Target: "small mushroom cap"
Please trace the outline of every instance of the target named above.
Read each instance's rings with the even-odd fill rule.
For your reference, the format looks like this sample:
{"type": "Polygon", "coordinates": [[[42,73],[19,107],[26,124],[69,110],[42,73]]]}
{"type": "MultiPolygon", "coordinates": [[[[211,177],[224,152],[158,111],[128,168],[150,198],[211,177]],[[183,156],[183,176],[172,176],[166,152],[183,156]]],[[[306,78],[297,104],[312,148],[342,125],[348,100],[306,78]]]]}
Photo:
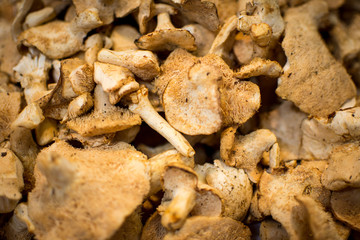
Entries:
{"type": "Polygon", "coordinates": [[[240,32],[235,36],[235,41],[233,47],[233,51],[237,60],[241,65],[246,64],[250,64],[251,60],[257,57],[262,58],[268,57],[270,54],[270,48],[268,47],[263,48],[257,45],[252,39],[249,35],[246,35],[241,32],[240,32]]]}
{"type": "Polygon", "coordinates": [[[90,93],[85,93],[79,96],[74,99],[69,103],[66,115],[63,119],[62,121],[65,122],[71,119],[73,119],[85,113],[93,107],[93,101],[92,97],[90,93]]]}
{"type": "Polygon", "coordinates": [[[178,29],[172,28],[174,29],[160,29],[150,33],[141,37],[135,41],[136,46],[142,49],[154,51],[171,51],[179,47],[191,51],[196,51],[195,39],[193,35],[189,31],[182,29],[178,29]]]}
{"type": "Polygon", "coordinates": [[[157,57],[150,51],[134,50],[118,51],[120,52],[103,49],[98,53],[98,61],[111,64],[118,65],[124,67],[128,69],[138,77],[146,81],[152,80],[154,78],[160,73],[160,69],[157,57]]]}
{"type": "Polygon", "coordinates": [[[104,92],[100,85],[95,88],[94,99],[94,111],[86,115],[71,120],[66,123],[67,127],[79,133],[83,136],[93,136],[120,131],[131,127],[137,125],[141,124],[141,120],[139,115],[133,113],[126,109],[111,105],[109,99],[108,94],[104,92]]]}
{"type": "MultiPolygon", "coordinates": [[[[35,167],[36,186],[29,196],[29,215],[34,224],[36,237],[40,239],[78,239],[80,235],[82,239],[107,239],[112,236],[125,220],[143,200],[149,189],[149,179],[145,164],[146,156],[128,147],[122,148],[113,147],[86,149],[76,149],[64,142],[59,141],[42,151],[37,158],[37,162],[43,162],[50,154],[55,153],[67,161],[71,168],[75,170],[73,180],[64,185],[60,185],[58,181],[56,186],[51,185],[53,178],[60,177],[69,173],[64,167],[58,168],[58,175],[49,175],[47,169],[54,169],[56,163],[46,161],[49,167],[40,171],[39,166],[35,167]],[[60,194],[65,188],[65,192],[60,194]]],[[[63,166],[63,160],[57,159],[59,166],[63,166]]]]}
{"type": "Polygon", "coordinates": [[[272,78],[276,78],[280,76],[283,72],[282,68],[278,62],[264,59],[260,58],[254,58],[250,63],[241,67],[240,70],[234,73],[234,76],[240,79],[243,79],[258,76],[267,76],[272,78]]]}
{"type": "Polygon", "coordinates": [[[21,94],[18,92],[10,92],[12,93],[1,92],[0,95],[0,100],[1,98],[0,105],[0,142],[3,142],[10,135],[11,131],[10,124],[15,120],[17,116],[20,111],[21,98],[21,94]]]}
{"type": "Polygon", "coordinates": [[[338,220],[343,222],[348,225],[353,229],[360,232],[360,200],[359,202],[360,196],[360,189],[358,188],[352,189],[344,190],[336,192],[332,192],[331,199],[331,208],[334,215],[338,220]]]}
{"type": "Polygon", "coordinates": [[[114,51],[132,50],[136,50],[137,46],[135,45],[134,41],[140,37],[140,34],[137,29],[133,27],[130,25],[119,25],[121,26],[116,26],[113,30],[110,37],[113,42],[113,47],[114,51]]]}
{"type": "Polygon", "coordinates": [[[164,240],[179,240],[192,239],[215,240],[225,239],[232,240],[251,240],[251,233],[249,228],[245,225],[240,222],[234,220],[230,218],[216,217],[198,216],[188,218],[184,225],[179,231],[172,233],[168,233],[164,238],[164,240]]]}
{"type": "Polygon", "coordinates": [[[323,1],[312,1],[296,8],[289,9],[286,14],[285,19],[287,21],[285,35],[282,45],[288,59],[289,67],[286,67],[284,73],[279,80],[276,92],[280,97],[287,99],[293,102],[303,111],[314,116],[325,117],[330,114],[339,109],[344,102],[356,95],[356,88],[345,68],[338,62],[334,58],[329,51],[322,39],[317,29],[317,22],[321,16],[327,13],[326,3],[323,1]],[[332,79],[329,83],[328,79],[332,79]]]}
{"type": "Polygon", "coordinates": [[[126,68],[119,66],[111,64],[98,62],[94,62],[94,80],[97,84],[101,84],[102,87],[104,91],[109,92],[113,92],[119,89],[123,86],[128,82],[130,81],[134,81],[134,75],[126,68]]]}
{"type": "Polygon", "coordinates": [[[217,81],[222,78],[221,69],[216,66],[206,64],[200,60],[188,70],[188,76],[186,79],[182,78],[172,78],[165,89],[163,96],[163,105],[166,118],[173,127],[179,131],[189,135],[196,135],[201,134],[208,135],[216,132],[220,129],[222,124],[220,102],[220,98],[217,81]]]}
{"type": "Polygon", "coordinates": [[[11,128],[13,129],[17,127],[24,127],[29,129],[33,129],[37,127],[45,118],[43,115],[43,111],[42,110],[39,106],[38,104],[33,103],[29,105],[28,105],[24,108],[13,122],[12,121],[11,128]]]}
{"type": "Polygon", "coordinates": [[[82,64],[76,68],[70,73],[69,78],[72,88],[75,93],[80,95],[85,93],[89,93],[94,89],[95,85],[93,77],[93,67],[88,64],[82,64]]]}
{"type": "Polygon", "coordinates": [[[268,24],[264,23],[259,23],[261,24],[254,24],[251,26],[250,33],[251,38],[255,41],[255,43],[259,45],[261,47],[265,47],[269,45],[271,41],[272,35],[272,30],[270,26],[268,24]]]}
{"type": "Polygon", "coordinates": [[[322,182],[324,186],[330,190],[337,191],[350,187],[359,188],[360,186],[360,165],[359,161],[360,155],[360,149],[358,144],[349,143],[349,144],[341,145],[333,149],[332,153],[329,160],[329,165],[322,175],[322,182]]]}
{"type": "Polygon", "coordinates": [[[0,158],[1,162],[0,175],[0,213],[6,213],[10,212],[14,210],[18,202],[22,197],[21,192],[24,186],[23,177],[23,167],[20,161],[12,151],[8,149],[0,148],[0,158]]]}

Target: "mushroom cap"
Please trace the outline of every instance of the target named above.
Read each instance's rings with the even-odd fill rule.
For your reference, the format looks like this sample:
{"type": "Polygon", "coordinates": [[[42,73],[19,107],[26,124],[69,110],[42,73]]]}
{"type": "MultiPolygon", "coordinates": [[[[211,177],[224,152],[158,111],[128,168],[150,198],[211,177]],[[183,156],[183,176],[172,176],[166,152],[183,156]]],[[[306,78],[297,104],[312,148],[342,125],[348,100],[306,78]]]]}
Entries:
{"type": "Polygon", "coordinates": [[[327,168],[324,172],[322,176],[322,182],[325,187],[330,190],[334,191],[338,191],[344,189],[348,187],[359,188],[360,186],[360,164],[359,160],[360,156],[360,148],[358,144],[350,143],[348,144],[341,145],[333,149],[331,156],[330,154],[329,164],[327,168]]]}
{"type": "Polygon", "coordinates": [[[286,14],[285,19],[287,21],[285,35],[282,45],[288,60],[289,66],[280,78],[276,92],[282,98],[287,99],[293,102],[303,111],[314,116],[325,117],[339,109],[344,102],[356,95],[356,88],[345,68],[332,56],[317,29],[317,22],[327,11],[326,2],[322,1],[312,1],[296,8],[289,9],[286,14]]]}
{"type": "Polygon", "coordinates": [[[135,41],[136,46],[142,49],[154,51],[172,51],[177,48],[182,48],[191,51],[196,51],[195,39],[193,35],[189,31],[182,29],[178,29],[172,28],[174,29],[160,29],[150,33],[142,36],[135,41]]]}
{"type": "Polygon", "coordinates": [[[330,204],[331,202],[331,208],[334,215],[339,221],[343,222],[348,225],[353,229],[360,232],[360,220],[359,222],[360,216],[360,191],[359,187],[354,189],[349,189],[340,191],[332,192],[331,199],[330,204]]]}
{"type": "Polygon", "coordinates": [[[165,89],[163,96],[163,105],[166,118],[173,127],[179,131],[189,135],[196,135],[200,134],[209,135],[216,132],[220,129],[222,124],[220,102],[220,98],[218,88],[218,80],[222,78],[221,69],[216,66],[205,64],[199,59],[188,71],[188,78],[172,78],[165,89]]]}
{"type": "Polygon", "coordinates": [[[23,177],[23,167],[20,161],[12,151],[4,148],[0,148],[0,158],[1,162],[0,175],[0,213],[6,213],[10,212],[14,210],[18,202],[22,197],[21,192],[24,186],[23,177]]]}
{"type": "Polygon", "coordinates": [[[17,116],[20,111],[21,97],[21,93],[19,92],[10,92],[12,93],[1,92],[0,95],[0,100],[1,98],[0,105],[0,142],[4,141],[10,135],[11,131],[10,124],[15,120],[17,116]]]}
{"type": "Polygon", "coordinates": [[[58,179],[69,174],[69,170],[62,168],[58,169],[57,175],[48,175],[48,170],[39,169],[39,165],[35,166],[36,185],[34,189],[29,195],[29,215],[35,226],[35,235],[40,239],[108,239],[121,225],[127,216],[131,214],[142,201],[149,190],[149,178],[146,168],[146,156],[130,148],[119,148],[115,147],[84,149],[75,149],[65,142],[59,141],[44,150],[38,155],[37,162],[46,163],[49,170],[54,169],[57,165],[53,162],[45,160],[49,154],[56,153],[63,159],[67,160],[69,166],[74,169],[72,180],[63,183],[56,181],[57,186],[52,186],[49,177],[58,179]]]}
{"type": "Polygon", "coordinates": [[[230,218],[216,217],[199,216],[195,216],[187,219],[187,220],[181,229],[173,233],[168,233],[164,238],[164,240],[179,240],[192,239],[215,240],[225,239],[230,240],[251,240],[251,233],[249,228],[240,222],[234,220],[230,218]]]}

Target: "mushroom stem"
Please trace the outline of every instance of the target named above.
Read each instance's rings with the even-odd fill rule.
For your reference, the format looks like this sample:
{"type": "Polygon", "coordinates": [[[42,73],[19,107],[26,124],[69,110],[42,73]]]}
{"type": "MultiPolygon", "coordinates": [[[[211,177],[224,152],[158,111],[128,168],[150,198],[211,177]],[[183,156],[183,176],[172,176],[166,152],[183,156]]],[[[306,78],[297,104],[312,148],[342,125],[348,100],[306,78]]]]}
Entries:
{"type": "Polygon", "coordinates": [[[151,104],[148,98],[148,91],[146,87],[142,87],[138,90],[137,95],[139,102],[130,104],[129,110],[140,115],[143,120],[152,128],[160,134],[165,138],[182,154],[188,157],[194,156],[195,152],[191,145],[189,143],[182,135],[169,125],[169,123],[162,118],[156,111],[151,104]]]}
{"type": "Polygon", "coordinates": [[[160,31],[162,29],[175,29],[175,28],[171,22],[170,18],[170,14],[166,12],[162,12],[157,15],[157,21],[158,19],[157,25],[155,31],[160,31]]]}
{"type": "Polygon", "coordinates": [[[168,229],[173,230],[179,229],[183,224],[186,218],[191,211],[195,205],[196,191],[191,188],[181,188],[176,190],[175,196],[163,214],[161,221],[162,225],[168,229]]]}

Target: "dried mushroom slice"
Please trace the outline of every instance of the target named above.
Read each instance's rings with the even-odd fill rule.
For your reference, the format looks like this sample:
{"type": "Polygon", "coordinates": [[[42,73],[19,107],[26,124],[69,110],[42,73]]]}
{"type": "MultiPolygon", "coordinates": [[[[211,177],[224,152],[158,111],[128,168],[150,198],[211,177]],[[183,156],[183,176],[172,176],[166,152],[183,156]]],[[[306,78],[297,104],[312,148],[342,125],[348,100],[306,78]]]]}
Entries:
{"type": "Polygon", "coordinates": [[[95,88],[94,97],[94,110],[90,113],[71,120],[66,123],[67,127],[77,132],[83,136],[93,136],[120,131],[131,127],[137,125],[141,124],[141,120],[139,115],[133,113],[126,109],[111,105],[109,98],[107,93],[105,93],[100,85],[95,88]]]}
{"type": "Polygon", "coordinates": [[[322,1],[313,1],[299,7],[288,10],[284,19],[287,21],[286,32],[282,45],[288,60],[288,64],[284,67],[285,73],[280,77],[276,93],[281,97],[287,99],[295,103],[301,110],[314,116],[325,117],[330,114],[339,109],[344,102],[356,95],[355,86],[350,77],[343,66],[332,57],[321,37],[317,29],[320,17],[327,13],[326,3],[322,1]]]}
{"type": "Polygon", "coordinates": [[[329,165],[322,175],[322,182],[324,186],[330,190],[334,191],[338,191],[347,188],[347,187],[358,188],[360,187],[360,164],[359,160],[360,156],[360,149],[358,144],[350,143],[348,144],[341,145],[338,147],[334,148],[330,156],[329,165]]]}
{"type": "Polygon", "coordinates": [[[234,220],[230,218],[201,216],[196,216],[188,219],[180,230],[172,233],[168,233],[164,238],[164,240],[180,240],[191,239],[218,240],[222,239],[235,240],[251,240],[251,234],[250,230],[247,226],[240,222],[234,220]]]}
{"type": "Polygon", "coordinates": [[[127,15],[133,11],[138,7],[139,7],[141,0],[134,0],[130,1],[124,0],[115,1],[97,0],[73,0],[74,4],[76,8],[76,11],[78,14],[89,8],[97,8],[99,11],[99,15],[100,19],[105,23],[103,24],[110,24],[114,19],[114,14],[116,18],[121,18],[127,15]]]}
{"type": "Polygon", "coordinates": [[[15,119],[16,119],[18,114],[20,111],[21,98],[21,94],[18,92],[14,92],[8,93],[4,92],[0,92],[0,100],[1,98],[0,105],[0,143],[7,139],[11,132],[11,130],[10,126],[15,119]]]}
{"type": "Polygon", "coordinates": [[[188,71],[188,76],[186,79],[180,78],[172,78],[165,89],[163,96],[163,105],[166,117],[168,121],[174,128],[183,133],[190,135],[197,135],[201,134],[208,135],[217,132],[221,127],[222,123],[220,103],[220,95],[218,89],[218,81],[222,78],[221,69],[216,66],[210,65],[199,60],[188,71]]]}
{"type": "Polygon", "coordinates": [[[18,44],[28,47],[35,47],[48,57],[52,59],[58,59],[70,56],[74,54],[80,50],[83,44],[83,40],[88,32],[93,29],[102,25],[103,24],[99,17],[99,11],[93,8],[91,9],[86,9],[70,22],[59,21],[59,20],[50,22],[46,24],[28,29],[21,33],[18,39],[18,44]]]}
{"type": "Polygon", "coordinates": [[[360,231],[360,200],[359,202],[360,196],[360,191],[359,187],[354,189],[349,189],[336,192],[332,192],[331,199],[331,208],[334,215],[338,220],[344,223],[357,231],[360,231]]]}
{"type": "Polygon", "coordinates": [[[82,239],[107,239],[112,236],[125,220],[143,200],[149,189],[149,177],[146,173],[145,161],[146,156],[128,147],[122,148],[115,147],[86,149],[76,149],[64,142],[59,141],[42,151],[38,156],[35,170],[36,182],[36,187],[29,195],[29,216],[35,227],[35,234],[40,239],[78,239],[80,235],[82,239]]]}
{"type": "Polygon", "coordinates": [[[124,67],[128,69],[138,77],[145,81],[149,81],[156,77],[160,73],[160,69],[158,61],[156,55],[149,51],[136,50],[113,51],[106,49],[102,49],[98,54],[98,61],[111,64],[118,65],[124,67]]]}
{"type": "Polygon", "coordinates": [[[22,197],[21,192],[24,186],[23,175],[23,167],[20,161],[17,157],[10,149],[0,148],[0,159],[1,165],[0,172],[0,213],[6,213],[10,212],[14,210],[18,202],[22,197]]]}
{"type": "Polygon", "coordinates": [[[299,209],[299,203],[296,201],[295,196],[306,195],[321,203],[324,207],[328,207],[330,199],[330,191],[324,188],[321,182],[321,175],[327,164],[325,161],[312,161],[310,162],[302,161],[301,164],[294,168],[290,168],[285,171],[276,171],[271,174],[267,173],[266,171],[262,174],[257,191],[251,202],[250,212],[255,219],[261,219],[265,216],[271,215],[273,219],[281,223],[291,238],[297,239],[297,227],[301,227],[304,225],[293,224],[294,221],[298,221],[299,217],[298,213],[299,209]]]}

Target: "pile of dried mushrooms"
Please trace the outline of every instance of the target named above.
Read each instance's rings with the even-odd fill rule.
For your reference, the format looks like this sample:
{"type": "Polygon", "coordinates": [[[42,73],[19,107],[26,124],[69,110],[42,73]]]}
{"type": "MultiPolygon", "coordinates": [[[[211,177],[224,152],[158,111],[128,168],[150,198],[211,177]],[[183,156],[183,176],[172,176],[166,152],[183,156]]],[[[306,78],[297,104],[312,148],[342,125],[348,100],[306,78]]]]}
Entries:
{"type": "Polygon", "coordinates": [[[360,4],[357,0],[90,0],[4,0],[0,9],[0,239],[13,240],[141,240],[164,240],[203,239],[211,240],[290,239],[337,240],[360,239],[360,46],[360,4]]]}

